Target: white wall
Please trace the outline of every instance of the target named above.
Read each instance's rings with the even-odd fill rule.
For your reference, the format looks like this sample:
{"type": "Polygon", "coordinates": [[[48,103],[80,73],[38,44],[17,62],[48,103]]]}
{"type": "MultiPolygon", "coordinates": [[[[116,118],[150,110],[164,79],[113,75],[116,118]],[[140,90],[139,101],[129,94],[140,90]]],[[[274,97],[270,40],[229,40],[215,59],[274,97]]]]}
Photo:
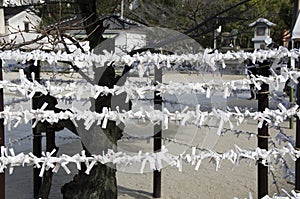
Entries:
{"type": "Polygon", "coordinates": [[[25,22],[29,23],[29,29],[30,31],[34,31],[36,26],[40,26],[39,25],[42,19],[33,13],[25,11],[23,11],[12,17],[9,19],[8,20],[8,26],[13,30],[17,30],[19,26],[22,32],[24,29],[24,24],[25,22]]]}
{"type": "Polygon", "coordinates": [[[12,17],[7,21],[8,26],[5,28],[7,28],[6,33],[9,34],[9,38],[10,40],[15,38],[17,36],[16,40],[15,40],[17,43],[24,42],[24,38],[26,42],[27,41],[37,38],[36,27],[38,27],[41,21],[41,18],[31,12],[23,11],[12,17]],[[24,31],[25,29],[25,22],[28,23],[29,23],[29,31],[28,33],[24,32],[22,32],[23,36],[19,33],[15,34],[11,34],[11,33],[15,33],[19,31],[24,31]]]}
{"type": "Polygon", "coordinates": [[[3,8],[0,8],[0,34],[5,34],[5,23],[4,16],[4,12],[3,8]]]}
{"type": "Polygon", "coordinates": [[[120,31],[119,30],[118,35],[115,39],[115,53],[118,54],[122,54],[126,53],[127,40],[127,36],[125,31],[120,31]]]}
{"type": "Polygon", "coordinates": [[[134,49],[138,49],[146,46],[146,36],[145,34],[137,33],[128,33],[127,36],[127,49],[128,51],[132,51],[134,49]]]}
{"type": "Polygon", "coordinates": [[[141,48],[145,46],[146,46],[146,34],[136,32],[124,31],[119,31],[118,35],[115,39],[115,53],[118,54],[123,54],[132,51],[132,50],[141,48]]]}

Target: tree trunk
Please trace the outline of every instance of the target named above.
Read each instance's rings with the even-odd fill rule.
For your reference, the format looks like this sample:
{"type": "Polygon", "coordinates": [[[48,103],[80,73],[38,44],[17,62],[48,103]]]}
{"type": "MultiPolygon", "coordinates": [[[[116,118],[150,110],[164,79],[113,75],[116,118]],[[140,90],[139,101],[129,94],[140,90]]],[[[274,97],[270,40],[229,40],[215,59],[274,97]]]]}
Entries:
{"type": "MultiPolygon", "coordinates": [[[[93,167],[89,175],[84,173],[87,168],[81,168],[81,171],[74,177],[72,181],[64,185],[61,190],[64,199],[69,199],[83,198],[96,199],[113,199],[117,198],[117,193],[116,170],[115,165],[111,164],[106,164],[104,165],[99,163],[93,167]]],[[[108,121],[105,129],[95,123],[87,130],[85,128],[83,119],[76,123],[78,123],[77,133],[81,138],[82,145],[86,152],[86,155],[107,153],[108,149],[116,150],[117,142],[122,136],[123,127],[122,124],[117,125],[115,121],[108,121]]],[[[119,79],[115,77],[115,72],[113,66],[107,66],[97,70],[95,81],[101,86],[106,86],[112,89],[119,79]]],[[[126,102],[116,99],[112,99],[111,95],[107,96],[99,96],[92,104],[91,110],[101,113],[104,107],[115,109],[113,101],[117,101],[119,105],[126,102]]]]}
{"type": "Polygon", "coordinates": [[[103,36],[102,35],[105,30],[102,20],[99,20],[96,9],[96,0],[77,0],[77,2],[81,11],[81,14],[84,20],[83,23],[85,27],[86,33],[88,35],[88,39],[90,46],[91,49],[93,49],[104,40],[103,36]]]}
{"type": "Polygon", "coordinates": [[[85,174],[86,173],[81,172],[74,177],[72,181],[66,184],[62,187],[63,199],[81,199],[85,198],[92,199],[117,199],[117,192],[116,173],[116,169],[111,166],[100,164],[94,166],[89,175],[85,174]]]}
{"type": "MultiPolygon", "coordinates": [[[[81,165],[81,171],[75,176],[71,182],[67,183],[62,187],[61,191],[64,199],[80,199],[84,198],[95,199],[117,199],[117,193],[116,170],[115,165],[111,164],[106,164],[104,165],[99,163],[93,167],[89,174],[85,173],[86,168],[84,164],[81,165]]],[[[102,130],[99,126],[93,125],[89,130],[85,130],[83,125],[83,121],[77,123],[83,128],[78,129],[78,132],[81,138],[84,148],[88,156],[91,152],[95,154],[97,150],[101,155],[102,151],[107,152],[108,148],[115,149],[116,147],[117,141],[121,136],[121,129],[118,128],[115,122],[109,121],[106,129],[102,130]]]]}
{"type": "MultiPolygon", "coordinates": [[[[117,198],[117,193],[116,172],[115,165],[110,164],[108,165],[99,164],[92,168],[89,175],[85,174],[85,167],[75,176],[71,182],[65,184],[61,189],[64,198],[68,199],[85,198],[92,199],[96,198],[107,199],[113,199],[117,198]]],[[[95,124],[88,131],[84,129],[83,122],[81,126],[79,121],[79,126],[76,130],[81,139],[82,143],[87,155],[94,153],[97,154],[102,154],[103,151],[107,153],[107,149],[116,149],[117,144],[117,140],[121,138],[122,134],[122,129],[112,121],[108,121],[107,127],[103,129],[95,124]]],[[[89,37],[88,38],[90,49],[94,49],[99,44],[105,40],[102,35],[105,29],[103,25],[103,21],[98,19],[96,8],[96,0],[77,0],[84,22],[86,33],[89,37]]],[[[102,67],[95,72],[94,82],[101,86],[106,86],[112,89],[116,81],[115,72],[113,66],[109,66],[105,67],[102,67]]],[[[101,96],[92,103],[91,111],[102,112],[102,107],[112,108],[112,95],[107,96],[101,96]]]]}

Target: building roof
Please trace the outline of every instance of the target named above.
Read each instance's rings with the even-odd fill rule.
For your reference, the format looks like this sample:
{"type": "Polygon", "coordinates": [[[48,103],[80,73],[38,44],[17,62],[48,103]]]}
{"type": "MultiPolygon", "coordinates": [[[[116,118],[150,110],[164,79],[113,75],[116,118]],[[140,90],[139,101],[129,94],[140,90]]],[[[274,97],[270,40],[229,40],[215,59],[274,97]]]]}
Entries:
{"type": "Polygon", "coordinates": [[[130,29],[134,28],[143,27],[144,25],[137,22],[124,17],[122,18],[118,15],[110,15],[106,17],[103,22],[104,26],[108,26],[110,30],[111,29],[130,29]]]}
{"type": "MultiPolygon", "coordinates": [[[[138,29],[146,26],[138,22],[125,18],[122,19],[119,14],[113,14],[111,15],[99,16],[99,19],[104,21],[103,22],[104,27],[108,27],[105,31],[104,35],[107,34],[109,38],[115,37],[117,32],[122,31],[131,32],[136,30],[140,30],[138,29]]],[[[66,27],[68,33],[75,36],[77,38],[87,37],[86,36],[86,31],[83,23],[84,21],[80,13],[70,18],[66,19],[59,23],[56,23],[49,26],[57,26],[66,27]]]]}
{"type": "Polygon", "coordinates": [[[276,24],[271,22],[268,20],[264,18],[258,18],[258,19],[250,24],[248,25],[251,27],[253,27],[260,23],[263,23],[267,25],[268,26],[276,26],[276,24]]]}
{"type": "MultiPolygon", "coordinates": [[[[19,13],[26,10],[30,11],[34,11],[35,10],[31,7],[33,6],[26,5],[24,6],[20,6],[8,7],[4,7],[4,14],[5,20],[7,20],[13,17],[19,13]]],[[[34,13],[37,14],[36,10],[34,13]]]]}
{"type": "MultiPolygon", "coordinates": [[[[142,24],[135,21],[131,20],[127,18],[121,18],[119,15],[115,14],[111,14],[113,15],[99,16],[100,19],[103,19],[103,24],[104,26],[108,26],[108,29],[112,29],[119,30],[129,29],[141,27],[142,27],[146,26],[142,24]]],[[[81,26],[83,30],[83,19],[81,15],[79,14],[71,18],[65,20],[58,24],[52,24],[54,25],[67,26],[65,25],[74,27],[75,25],[79,30],[81,26]]]]}

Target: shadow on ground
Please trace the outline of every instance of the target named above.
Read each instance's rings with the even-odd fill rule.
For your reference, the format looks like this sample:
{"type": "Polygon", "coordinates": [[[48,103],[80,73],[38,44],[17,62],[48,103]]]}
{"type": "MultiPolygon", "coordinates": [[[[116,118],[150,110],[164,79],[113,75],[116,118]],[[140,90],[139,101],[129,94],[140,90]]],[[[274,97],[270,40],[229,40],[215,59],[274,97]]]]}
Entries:
{"type": "Polygon", "coordinates": [[[137,199],[150,199],[154,198],[152,197],[152,193],[151,193],[144,191],[140,190],[132,189],[126,187],[120,186],[118,186],[118,195],[121,196],[127,196],[137,199]]]}

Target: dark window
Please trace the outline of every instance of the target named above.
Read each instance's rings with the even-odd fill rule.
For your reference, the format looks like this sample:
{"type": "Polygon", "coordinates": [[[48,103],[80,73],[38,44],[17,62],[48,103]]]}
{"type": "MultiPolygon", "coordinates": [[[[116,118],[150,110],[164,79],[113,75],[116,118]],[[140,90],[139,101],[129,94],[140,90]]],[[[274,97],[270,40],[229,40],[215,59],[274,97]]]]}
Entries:
{"type": "Polygon", "coordinates": [[[266,28],[264,27],[257,27],[256,32],[257,37],[258,36],[262,36],[266,34],[265,33],[266,28]]]}
{"type": "Polygon", "coordinates": [[[266,45],[264,44],[260,44],[260,49],[265,49],[266,47],[266,45]]]}
{"type": "Polygon", "coordinates": [[[29,32],[29,22],[24,22],[24,30],[25,32],[29,32]]]}

